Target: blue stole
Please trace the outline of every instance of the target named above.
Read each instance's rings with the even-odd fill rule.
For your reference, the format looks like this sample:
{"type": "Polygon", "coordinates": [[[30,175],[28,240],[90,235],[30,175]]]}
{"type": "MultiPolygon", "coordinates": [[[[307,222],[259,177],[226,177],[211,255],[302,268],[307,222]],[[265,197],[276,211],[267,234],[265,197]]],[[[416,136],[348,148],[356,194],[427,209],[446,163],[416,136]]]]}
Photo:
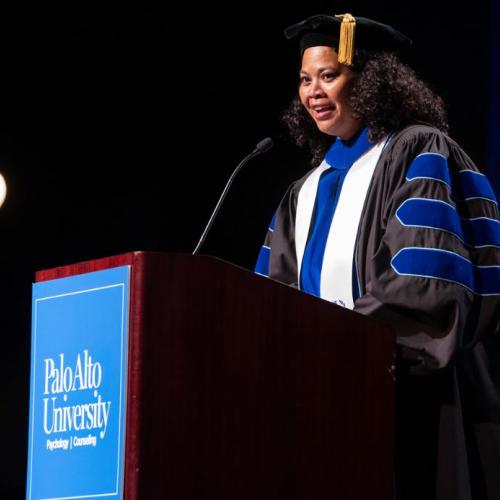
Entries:
{"type": "Polygon", "coordinates": [[[337,139],[327,153],[324,160],[330,166],[321,175],[318,185],[313,213],[310,226],[308,240],[305,248],[301,266],[300,285],[301,289],[313,295],[320,296],[321,271],[326,244],[335,211],[339,198],[344,180],[351,166],[374,145],[368,138],[368,129],[364,128],[348,141],[337,139]]]}

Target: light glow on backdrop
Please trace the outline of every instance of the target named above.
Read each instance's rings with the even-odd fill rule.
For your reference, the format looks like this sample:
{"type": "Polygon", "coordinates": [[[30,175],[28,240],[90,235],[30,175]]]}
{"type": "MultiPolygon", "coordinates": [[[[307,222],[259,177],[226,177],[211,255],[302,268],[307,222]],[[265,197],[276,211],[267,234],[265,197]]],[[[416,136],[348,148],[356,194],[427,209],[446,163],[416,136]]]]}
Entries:
{"type": "Polygon", "coordinates": [[[5,200],[7,193],[7,187],[6,182],[4,178],[0,172],[0,207],[2,206],[5,200]]]}

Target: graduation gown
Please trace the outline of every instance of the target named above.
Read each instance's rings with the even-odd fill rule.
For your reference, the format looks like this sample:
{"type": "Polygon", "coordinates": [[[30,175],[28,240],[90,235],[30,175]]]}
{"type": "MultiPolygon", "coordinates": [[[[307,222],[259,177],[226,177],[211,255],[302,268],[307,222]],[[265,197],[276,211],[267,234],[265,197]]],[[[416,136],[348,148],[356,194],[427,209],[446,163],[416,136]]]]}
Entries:
{"type": "MultiPolygon", "coordinates": [[[[387,140],[373,170],[359,220],[352,258],[353,272],[353,310],[388,322],[396,332],[398,348],[396,393],[397,423],[396,477],[398,497],[402,499],[475,500],[500,498],[500,283],[500,226],[497,202],[487,179],[453,140],[435,128],[420,124],[407,127],[387,140]]],[[[273,218],[258,260],[256,271],[280,282],[300,287],[300,254],[296,247],[297,222],[303,215],[297,209],[301,190],[315,169],[289,187],[273,218]]]]}

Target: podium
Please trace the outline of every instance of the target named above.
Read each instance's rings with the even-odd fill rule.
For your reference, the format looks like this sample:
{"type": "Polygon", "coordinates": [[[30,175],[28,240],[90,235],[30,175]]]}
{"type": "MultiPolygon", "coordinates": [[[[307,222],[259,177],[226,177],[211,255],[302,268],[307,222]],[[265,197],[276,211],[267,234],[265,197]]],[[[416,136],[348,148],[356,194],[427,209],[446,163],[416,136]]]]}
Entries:
{"type": "Polygon", "coordinates": [[[144,252],[135,252],[37,272],[34,288],[32,360],[27,498],[124,498],[128,500],[179,500],[392,499],[393,481],[394,387],[393,372],[395,340],[391,331],[375,321],[212,257],[144,252]],[[71,338],[80,339],[77,347],[70,345],[71,338]],[[125,277],[123,287],[117,272],[125,277]],[[96,286],[89,279],[99,279],[96,286]],[[112,317],[116,313],[116,329],[112,317]]]}

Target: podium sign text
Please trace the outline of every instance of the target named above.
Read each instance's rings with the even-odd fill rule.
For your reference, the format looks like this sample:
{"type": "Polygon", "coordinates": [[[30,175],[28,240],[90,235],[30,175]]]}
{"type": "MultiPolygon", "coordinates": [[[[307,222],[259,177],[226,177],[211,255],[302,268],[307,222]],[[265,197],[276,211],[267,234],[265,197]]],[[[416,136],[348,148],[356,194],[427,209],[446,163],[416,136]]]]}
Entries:
{"type": "Polygon", "coordinates": [[[129,289],[129,265],[111,269],[33,284],[29,448],[27,478],[27,500],[44,500],[122,498],[126,401],[129,289]]]}

